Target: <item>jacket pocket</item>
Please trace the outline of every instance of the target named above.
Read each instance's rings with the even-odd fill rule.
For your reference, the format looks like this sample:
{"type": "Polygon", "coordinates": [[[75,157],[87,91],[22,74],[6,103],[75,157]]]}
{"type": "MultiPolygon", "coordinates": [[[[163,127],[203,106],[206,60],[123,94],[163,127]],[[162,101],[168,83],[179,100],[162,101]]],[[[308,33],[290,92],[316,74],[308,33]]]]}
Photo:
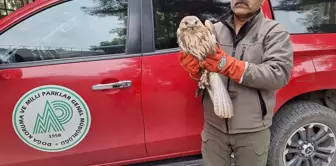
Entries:
{"type": "Polygon", "coordinates": [[[258,95],[261,108],[262,120],[267,114],[267,108],[264,100],[261,94],[261,91],[259,90],[257,91],[258,95]]]}

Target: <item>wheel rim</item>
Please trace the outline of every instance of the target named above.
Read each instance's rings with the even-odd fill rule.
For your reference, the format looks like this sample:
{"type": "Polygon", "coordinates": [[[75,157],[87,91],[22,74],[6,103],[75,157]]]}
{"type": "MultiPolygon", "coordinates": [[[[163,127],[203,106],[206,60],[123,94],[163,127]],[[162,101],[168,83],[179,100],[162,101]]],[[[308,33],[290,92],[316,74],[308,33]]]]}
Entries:
{"type": "Polygon", "coordinates": [[[329,166],[334,156],[336,145],[336,141],[334,132],[327,126],[323,124],[319,123],[310,123],[303,126],[294,132],[288,140],[284,150],[283,157],[283,161],[285,166],[329,166]]]}

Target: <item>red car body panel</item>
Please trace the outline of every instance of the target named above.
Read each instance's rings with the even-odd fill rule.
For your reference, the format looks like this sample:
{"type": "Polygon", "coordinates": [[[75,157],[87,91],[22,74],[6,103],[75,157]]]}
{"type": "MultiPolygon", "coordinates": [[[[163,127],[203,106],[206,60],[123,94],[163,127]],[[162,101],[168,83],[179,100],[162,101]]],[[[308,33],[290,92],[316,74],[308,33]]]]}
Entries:
{"type": "Polygon", "coordinates": [[[42,66],[16,69],[0,70],[0,87],[6,87],[1,89],[1,93],[10,95],[1,98],[0,103],[2,107],[2,118],[0,124],[2,132],[6,133],[6,137],[0,136],[0,165],[14,164],[15,166],[24,165],[31,165],[38,166],[53,165],[57,166],[62,165],[88,165],[98,163],[127,160],[146,157],[144,134],[144,128],[142,116],[140,91],[141,79],[141,58],[133,58],[131,59],[120,59],[74,63],[56,65],[42,66]],[[12,111],[18,99],[26,92],[35,87],[48,84],[61,85],[69,88],[80,94],[87,103],[91,113],[91,125],[90,130],[84,140],[74,148],[60,153],[49,153],[38,151],[28,146],[21,141],[13,130],[12,123],[12,111]],[[91,91],[91,86],[96,84],[105,83],[116,82],[122,80],[131,80],[133,84],[131,88],[120,90],[96,91],[91,91]]]}
{"type": "Polygon", "coordinates": [[[328,89],[336,89],[336,78],[332,76],[335,75],[336,55],[336,41],[331,38],[336,37],[336,34],[311,34],[307,35],[301,34],[292,34],[291,39],[294,45],[294,66],[292,70],[291,80],[288,85],[278,90],[277,95],[277,104],[274,111],[276,111],[287,101],[301,94],[314,91],[328,89]]]}
{"type": "Polygon", "coordinates": [[[203,125],[203,112],[200,98],[193,98],[197,86],[196,82],[190,79],[187,73],[180,66],[178,60],[178,55],[175,53],[150,56],[143,56],[143,63],[142,91],[143,97],[143,108],[145,123],[147,150],[149,156],[160,155],[171,153],[176,153],[193,150],[198,150],[201,142],[199,137],[200,131],[203,125]]]}
{"type": "MultiPolygon", "coordinates": [[[[91,165],[119,165],[178,157],[199,153],[201,144],[200,133],[203,126],[203,112],[200,98],[195,98],[194,95],[197,85],[179,65],[177,52],[173,53],[165,53],[120,59],[94,61],[52,65],[0,70],[0,83],[1,93],[11,95],[1,97],[0,104],[2,108],[2,119],[0,123],[2,133],[7,135],[0,137],[0,165],[23,166],[28,166],[91,165]],[[13,108],[17,101],[24,93],[37,86],[47,84],[54,84],[66,86],[78,92],[85,100],[90,107],[92,121],[90,130],[84,140],[74,148],[63,152],[55,153],[47,153],[35,150],[22,142],[13,130],[12,117],[13,108]],[[92,91],[91,87],[96,84],[105,83],[110,83],[124,80],[131,80],[133,84],[130,89],[103,91],[92,91]]],[[[336,78],[334,77],[336,68],[336,43],[334,34],[293,34],[291,38],[294,46],[294,66],[289,84],[276,92],[277,104],[274,113],[286,102],[294,97],[307,92],[324,89],[336,89],[336,78]]],[[[26,16],[60,0],[39,0],[19,10],[0,20],[0,31],[14,24],[26,16]]],[[[262,10],[267,18],[273,18],[269,2],[266,0],[262,10]]]]}

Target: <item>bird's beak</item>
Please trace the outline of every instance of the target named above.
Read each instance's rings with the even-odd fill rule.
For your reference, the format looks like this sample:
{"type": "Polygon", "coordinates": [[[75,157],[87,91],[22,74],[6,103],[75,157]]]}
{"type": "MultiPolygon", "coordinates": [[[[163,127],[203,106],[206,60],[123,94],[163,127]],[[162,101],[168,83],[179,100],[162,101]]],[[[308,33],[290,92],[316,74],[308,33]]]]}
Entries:
{"type": "Polygon", "coordinates": [[[197,25],[194,25],[190,26],[192,30],[194,30],[196,26],[197,25]]]}

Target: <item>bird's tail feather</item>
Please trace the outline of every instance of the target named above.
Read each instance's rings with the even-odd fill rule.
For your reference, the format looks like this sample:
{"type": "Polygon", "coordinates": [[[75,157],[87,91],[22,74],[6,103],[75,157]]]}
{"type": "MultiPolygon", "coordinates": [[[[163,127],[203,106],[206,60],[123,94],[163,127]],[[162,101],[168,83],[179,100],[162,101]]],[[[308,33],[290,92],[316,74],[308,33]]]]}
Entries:
{"type": "Polygon", "coordinates": [[[231,118],[233,115],[233,105],[229,94],[218,73],[211,72],[210,75],[210,88],[209,85],[207,89],[209,93],[209,94],[214,106],[214,111],[216,115],[222,118],[231,118]]]}

